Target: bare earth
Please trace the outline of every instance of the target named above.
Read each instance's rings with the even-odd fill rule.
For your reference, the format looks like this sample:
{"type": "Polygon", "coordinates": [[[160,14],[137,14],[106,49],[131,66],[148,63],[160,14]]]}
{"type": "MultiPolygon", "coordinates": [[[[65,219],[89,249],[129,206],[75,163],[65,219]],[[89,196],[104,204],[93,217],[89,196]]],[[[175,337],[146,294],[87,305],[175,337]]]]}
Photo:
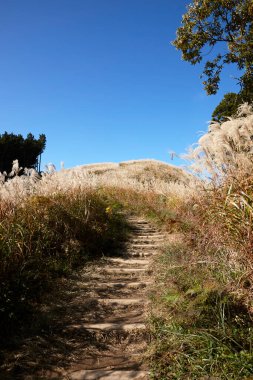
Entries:
{"type": "Polygon", "coordinates": [[[72,276],[63,284],[56,300],[52,301],[44,307],[45,323],[39,334],[25,339],[20,349],[16,352],[6,355],[7,360],[0,373],[0,379],[22,379],[27,380],[36,379],[109,380],[148,380],[148,369],[143,362],[143,358],[147,344],[150,338],[145,323],[148,311],[148,291],[152,278],[152,256],[158,252],[165,239],[165,235],[142,219],[133,216],[128,218],[132,226],[132,232],[131,237],[119,257],[102,259],[98,264],[93,264],[72,276]]]}

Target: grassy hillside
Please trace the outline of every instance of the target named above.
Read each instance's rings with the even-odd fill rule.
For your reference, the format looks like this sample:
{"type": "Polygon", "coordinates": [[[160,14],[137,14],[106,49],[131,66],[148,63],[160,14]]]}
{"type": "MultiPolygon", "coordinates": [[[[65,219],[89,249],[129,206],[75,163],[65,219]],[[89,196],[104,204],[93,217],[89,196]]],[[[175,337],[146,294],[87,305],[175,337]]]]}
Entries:
{"type": "MultiPolygon", "coordinates": [[[[183,177],[182,171],[162,163],[146,161],[111,165],[107,164],[92,165],[54,172],[46,173],[40,179],[34,172],[30,172],[26,175],[2,183],[0,187],[0,232],[1,236],[0,243],[1,262],[0,267],[0,330],[5,334],[22,325],[24,319],[33,319],[32,315],[44,294],[57,284],[56,279],[65,275],[78,266],[83,265],[88,261],[108,253],[112,254],[119,241],[123,240],[127,232],[127,228],[122,211],[123,206],[127,207],[128,203],[134,210],[133,198],[138,199],[141,192],[145,200],[148,194],[153,200],[156,189],[160,191],[164,187],[169,186],[168,178],[173,178],[172,184],[178,183],[177,172],[183,177]]],[[[146,207],[141,197],[138,201],[139,207],[146,207]]]]}
{"type": "Polygon", "coordinates": [[[129,212],[145,215],[170,233],[172,242],[156,262],[156,283],[152,297],[153,303],[150,327],[153,333],[153,340],[148,357],[154,380],[212,378],[221,379],[249,379],[253,374],[252,292],[253,284],[252,258],[253,236],[253,181],[252,177],[253,161],[252,151],[253,117],[252,109],[246,105],[240,108],[237,117],[220,125],[211,123],[208,131],[188,155],[193,173],[189,174],[179,168],[154,160],[144,160],[115,163],[85,165],[70,169],[47,173],[40,179],[35,175],[17,177],[1,185],[0,191],[1,203],[0,213],[1,251],[2,259],[0,267],[1,295],[1,319],[6,327],[12,326],[38,304],[45,291],[56,284],[55,279],[67,273],[80,264],[85,265],[86,260],[106,254],[128,233],[123,214],[129,212]]]}

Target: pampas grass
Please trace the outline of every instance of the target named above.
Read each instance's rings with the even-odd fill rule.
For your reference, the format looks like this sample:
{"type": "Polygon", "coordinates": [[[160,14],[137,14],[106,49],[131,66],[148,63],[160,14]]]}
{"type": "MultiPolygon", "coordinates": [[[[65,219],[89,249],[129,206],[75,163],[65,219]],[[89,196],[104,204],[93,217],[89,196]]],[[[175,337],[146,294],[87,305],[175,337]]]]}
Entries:
{"type": "Polygon", "coordinates": [[[168,246],[163,255],[156,260],[156,284],[154,288],[151,323],[153,334],[153,346],[150,350],[150,366],[153,379],[212,379],[251,379],[253,374],[252,359],[252,311],[253,267],[252,263],[253,251],[253,137],[253,110],[251,105],[245,104],[239,107],[237,116],[222,123],[210,122],[208,130],[190,150],[186,156],[190,161],[190,169],[199,180],[195,182],[196,186],[188,197],[176,199],[176,203],[166,204],[172,210],[177,210],[181,223],[178,224],[182,235],[177,234],[177,241],[168,246]]]}
{"type": "Polygon", "coordinates": [[[212,177],[212,179],[223,177],[231,172],[243,170],[248,172],[252,170],[253,156],[253,107],[247,103],[244,103],[238,109],[237,116],[234,118],[228,118],[228,120],[222,123],[214,122],[210,122],[207,133],[206,133],[200,138],[195,146],[191,148],[185,158],[191,161],[191,168],[194,172],[204,176],[208,175],[212,177]]]}
{"type": "MultiPolygon", "coordinates": [[[[241,281],[233,278],[237,268],[238,273],[243,272],[247,273],[248,281],[253,284],[252,269],[253,235],[253,178],[252,174],[253,166],[253,106],[245,103],[238,108],[237,116],[222,123],[211,122],[207,133],[202,136],[197,143],[189,152],[187,157],[191,160],[191,169],[201,180],[198,184],[198,190],[192,193],[192,197],[190,203],[186,201],[185,208],[189,210],[188,221],[191,227],[194,244],[204,253],[223,253],[219,258],[228,272],[231,268],[231,278],[226,274],[226,278],[235,292],[241,292],[241,281]],[[224,263],[221,258],[223,254],[224,263]]],[[[220,273],[226,272],[222,268],[220,273]]]]}
{"type": "Polygon", "coordinates": [[[60,192],[67,192],[76,189],[95,189],[111,187],[128,189],[140,192],[144,191],[148,191],[169,196],[176,193],[186,197],[193,182],[193,177],[188,174],[181,169],[158,161],[145,160],[141,161],[133,161],[116,164],[98,164],[81,166],[71,169],[63,169],[57,172],[52,164],[48,164],[45,173],[43,173],[41,179],[33,169],[25,169],[24,174],[6,182],[2,181],[0,184],[0,200],[11,202],[15,205],[24,200],[31,195],[37,194],[46,196],[60,192]]]}

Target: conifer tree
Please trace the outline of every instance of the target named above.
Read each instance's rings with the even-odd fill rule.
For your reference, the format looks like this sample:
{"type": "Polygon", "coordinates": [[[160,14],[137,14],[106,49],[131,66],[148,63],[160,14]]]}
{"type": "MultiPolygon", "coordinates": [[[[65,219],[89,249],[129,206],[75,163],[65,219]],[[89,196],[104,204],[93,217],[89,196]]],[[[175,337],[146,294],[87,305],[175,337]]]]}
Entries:
{"type": "Polygon", "coordinates": [[[32,168],[40,170],[39,165],[39,159],[45,148],[46,144],[46,136],[42,133],[37,140],[30,132],[25,139],[21,134],[16,135],[12,133],[6,132],[0,135],[0,172],[6,171],[8,174],[12,168],[12,164],[14,160],[18,160],[20,167],[27,168],[32,168]]]}

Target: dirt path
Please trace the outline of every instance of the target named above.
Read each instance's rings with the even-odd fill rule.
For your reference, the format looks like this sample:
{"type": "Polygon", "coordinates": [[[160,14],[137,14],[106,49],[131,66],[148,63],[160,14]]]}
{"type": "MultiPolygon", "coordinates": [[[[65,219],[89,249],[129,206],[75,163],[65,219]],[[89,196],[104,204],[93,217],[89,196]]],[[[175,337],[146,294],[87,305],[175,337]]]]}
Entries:
{"type": "Polygon", "coordinates": [[[144,220],[136,217],[128,217],[132,227],[131,238],[119,257],[103,259],[98,265],[93,265],[68,279],[56,303],[44,307],[45,323],[39,336],[25,339],[22,349],[11,356],[6,364],[6,374],[9,365],[11,379],[50,379],[95,380],[148,380],[148,371],[141,359],[149,338],[148,332],[145,325],[145,320],[148,307],[148,287],[150,283],[152,270],[152,256],[156,254],[164,240],[164,235],[144,220]]]}

